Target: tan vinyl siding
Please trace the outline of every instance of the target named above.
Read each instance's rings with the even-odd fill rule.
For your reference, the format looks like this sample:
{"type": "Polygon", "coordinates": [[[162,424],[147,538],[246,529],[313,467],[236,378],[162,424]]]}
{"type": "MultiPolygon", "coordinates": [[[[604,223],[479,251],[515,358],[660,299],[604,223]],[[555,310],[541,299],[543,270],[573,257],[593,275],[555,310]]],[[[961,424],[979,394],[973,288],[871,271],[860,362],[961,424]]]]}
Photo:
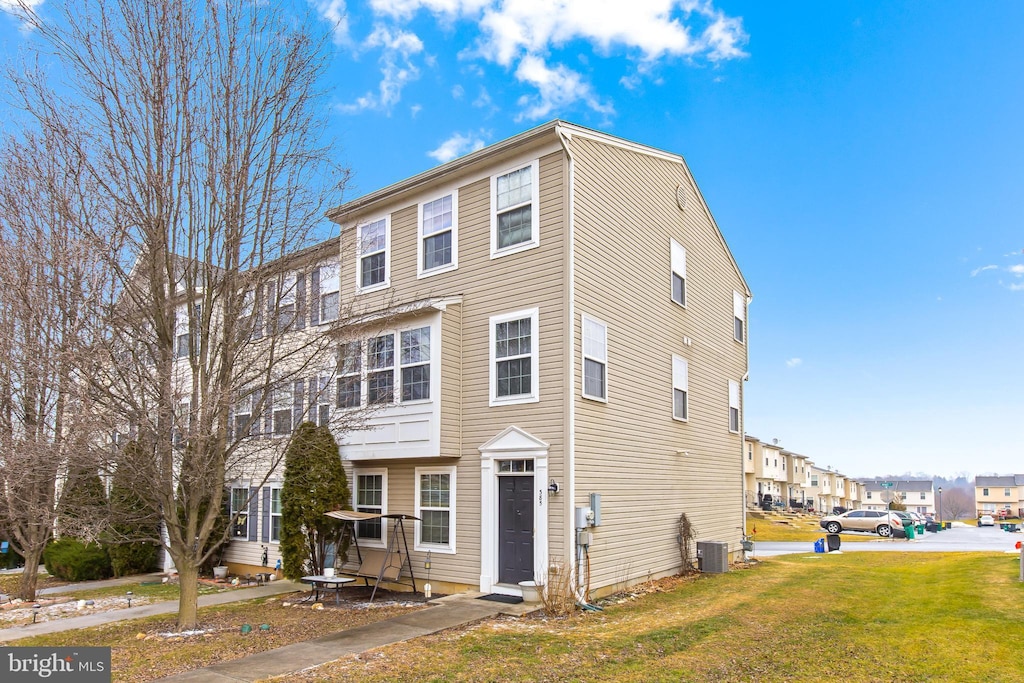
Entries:
{"type": "Polygon", "coordinates": [[[441,413],[441,457],[456,457],[460,455],[459,445],[461,441],[462,419],[462,305],[449,305],[441,316],[441,413]]]}
{"type": "Polygon", "coordinates": [[[746,370],[746,348],[732,339],[732,292],[746,290],[714,225],[708,220],[679,163],[576,137],[571,145],[575,158],[575,248],[576,294],[574,394],[576,406],[576,505],[585,505],[590,492],[602,493],[602,526],[594,530],[594,545],[591,549],[592,588],[679,569],[676,521],[686,511],[701,540],[724,540],[737,547],[742,519],[742,436],[728,431],[728,380],[740,381],[746,370]],[[608,403],[581,399],[580,314],[592,315],[608,325],[608,403]],[[672,354],[688,360],[688,422],[672,420],[672,354]],[[670,237],[686,248],[686,308],[671,302],[670,237]],[[687,187],[686,211],[681,213],[674,198],[677,184],[687,187]]]}

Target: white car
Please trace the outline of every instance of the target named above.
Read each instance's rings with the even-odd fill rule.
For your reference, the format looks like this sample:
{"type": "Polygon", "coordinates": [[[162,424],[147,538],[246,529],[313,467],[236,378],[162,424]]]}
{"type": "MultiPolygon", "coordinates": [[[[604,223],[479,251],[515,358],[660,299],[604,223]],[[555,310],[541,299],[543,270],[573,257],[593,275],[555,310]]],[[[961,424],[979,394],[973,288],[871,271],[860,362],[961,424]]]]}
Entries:
{"type": "Polygon", "coordinates": [[[978,520],[978,527],[987,526],[993,526],[994,528],[995,522],[993,516],[989,515],[981,515],[978,520]]]}

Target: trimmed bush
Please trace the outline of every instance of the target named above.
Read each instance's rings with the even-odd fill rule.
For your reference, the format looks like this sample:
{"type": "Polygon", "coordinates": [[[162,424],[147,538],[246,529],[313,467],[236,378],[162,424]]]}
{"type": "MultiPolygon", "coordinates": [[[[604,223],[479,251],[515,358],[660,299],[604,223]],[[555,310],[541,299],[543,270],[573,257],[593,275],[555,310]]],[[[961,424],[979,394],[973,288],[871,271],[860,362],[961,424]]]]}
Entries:
{"type": "Polygon", "coordinates": [[[106,579],[112,575],[111,561],[107,552],[101,545],[94,543],[87,544],[75,539],[61,539],[49,545],[43,553],[43,560],[47,571],[50,575],[66,581],[84,581],[106,579]]]}
{"type": "Polygon", "coordinates": [[[154,544],[146,542],[133,542],[106,546],[110,559],[112,570],[115,577],[119,577],[147,573],[153,571],[157,568],[157,564],[159,547],[154,544]]]}

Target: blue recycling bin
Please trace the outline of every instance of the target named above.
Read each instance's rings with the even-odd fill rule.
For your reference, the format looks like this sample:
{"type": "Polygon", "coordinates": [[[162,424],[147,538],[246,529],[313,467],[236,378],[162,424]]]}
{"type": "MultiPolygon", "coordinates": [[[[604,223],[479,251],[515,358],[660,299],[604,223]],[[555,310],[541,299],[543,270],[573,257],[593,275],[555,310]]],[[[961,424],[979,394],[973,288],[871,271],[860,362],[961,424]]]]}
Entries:
{"type": "Polygon", "coordinates": [[[814,553],[825,553],[825,538],[819,538],[814,543],[814,553]]]}

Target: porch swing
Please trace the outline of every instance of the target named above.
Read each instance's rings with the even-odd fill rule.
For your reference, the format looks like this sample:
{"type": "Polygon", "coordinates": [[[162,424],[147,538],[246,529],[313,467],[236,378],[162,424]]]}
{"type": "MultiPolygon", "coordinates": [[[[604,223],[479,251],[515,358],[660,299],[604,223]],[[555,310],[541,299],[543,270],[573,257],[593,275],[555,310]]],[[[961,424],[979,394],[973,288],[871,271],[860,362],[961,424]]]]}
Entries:
{"type": "MultiPolygon", "coordinates": [[[[343,573],[364,579],[366,587],[371,579],[375,581],[370,600],[372,602],[381,583],[385,581],[396,584],[411,586],[413,593],[417,593],[416,581],[408,546],[404,524],[406,520],[419,521],[420,518],[405,514],[384,514],[345,510],[325,512],[325,515],[344,522],[340,546],[344,546],[347,539],[355,549],[358,565],[355,569],[338,568],[343,573]],[[391,520],[392,526],[386,550],[370,549],[364,551],[360,548],[356,532],[356,523],[375,520],[391,520]],[[403,571],[408,573],[408,582],[402,579],[403,571]]],[[[388,522],[382,521],[382,526],[388,522]]]]}

